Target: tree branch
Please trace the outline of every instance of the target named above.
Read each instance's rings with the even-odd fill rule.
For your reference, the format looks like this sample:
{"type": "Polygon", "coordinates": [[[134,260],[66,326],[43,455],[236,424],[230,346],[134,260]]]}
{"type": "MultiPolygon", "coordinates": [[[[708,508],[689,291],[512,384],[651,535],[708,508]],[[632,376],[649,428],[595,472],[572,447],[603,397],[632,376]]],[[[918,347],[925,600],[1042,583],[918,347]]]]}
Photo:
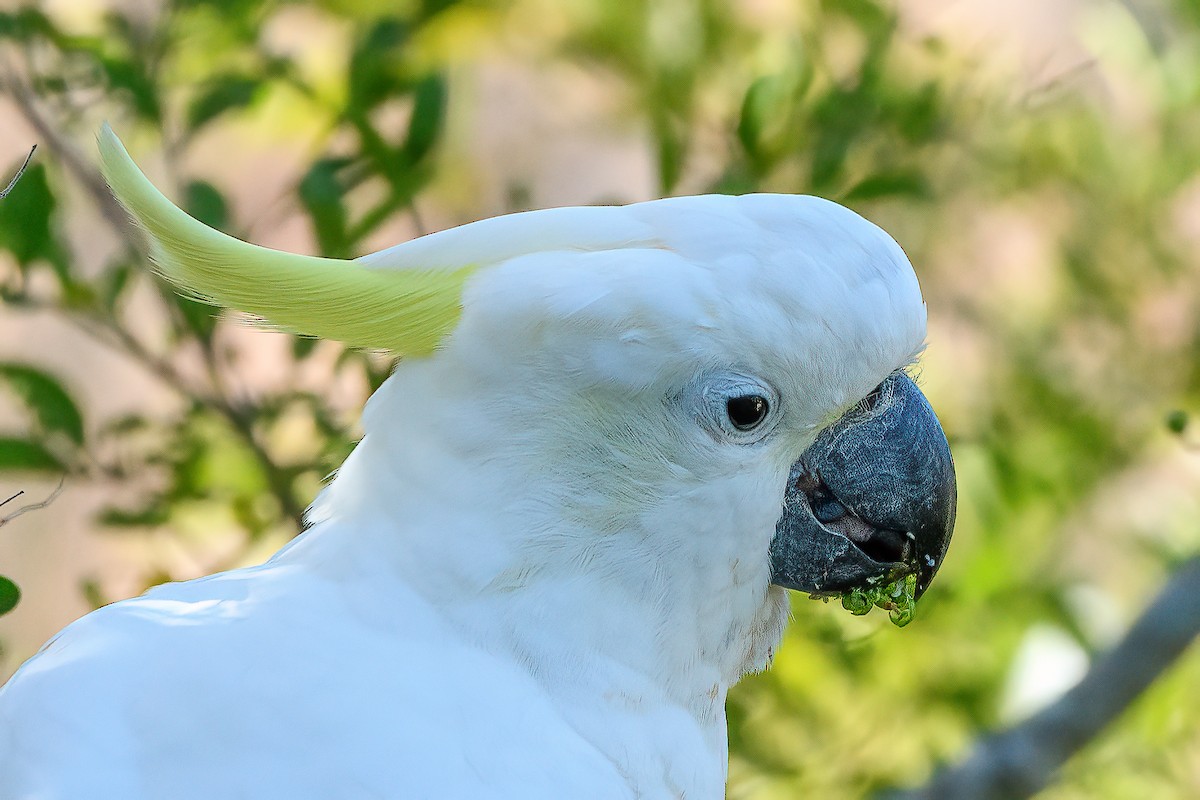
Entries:
{"type": "MultiPolygon", "coordinates": [[[[60,479],[56,487],[53,491],[45,500],[25,505],[0,518],[0,528],[18,517],[30,512],[44,509],[54,502],[64,489],[66,478],[64,474],[60,479]]],[[[1,503],[3,505],[21,496],[25,492],[21,491],[1,503]]]]}
{"type": "Polygon", "coordinates": [[[161,380],[165,385],[223,417],[248,447],[265,472],[269,486],[284,514],[300,532],[304,526],[304,508],[294,497],[285,474],[259,441],[254,432],[251,414],[243,408],[233,404],[222,394],[211,394],[192,387],[170,363],[156,357],[143,347],[140,342],[121,327],[103,318],[84,316],[63,309],[51,308],[63,313],[65,319],[74,324],[96,341],[105,343],[129,356],[161,380]]]}
{"type": "Polygon", "coordinates": [[[1176,569],[1152,604],[1145,610],[1118,644],[1097,660],[1080,683],[1047,708],[1015,726],[982,740],[962,763],[939,772],[922,788],[884,794],[884,800],[940,800],[946,798],[971,798],[975,800],[1019,800],[1033,795],[1052,781],[1061,765],[1125,710],[1163,672],[1177,660],[1200,633],[1200,556],[1195,556],[1176,569]]]}

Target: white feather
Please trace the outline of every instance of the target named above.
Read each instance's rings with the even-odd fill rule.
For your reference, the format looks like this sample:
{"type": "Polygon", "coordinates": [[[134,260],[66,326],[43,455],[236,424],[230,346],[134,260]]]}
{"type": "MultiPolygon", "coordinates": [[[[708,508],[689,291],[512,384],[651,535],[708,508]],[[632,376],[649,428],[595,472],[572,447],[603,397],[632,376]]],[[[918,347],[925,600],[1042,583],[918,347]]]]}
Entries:
{"type": "Polygon", "coordinates": [[[0,690],[0,798],[645,797],[721,798],[726,774],[725,694],[743,673],[766,666],[786,620],[786,593],[769,585],[768,551],[788,469],[823,425],[911,358],[923,343],[925,312],[911,267],[891,238],[850,211],[817,198],[760,195],[671,199],[620,208],[559,209],[488,220],[407,243],[363,259],[379,267],[475,263],[459,326],[433,358],[404,361],[367,405],[364,439],[311,511],[314,526],[265,565],[162,588],[93,613],[67,628],[0,690]],[[704,428],[691,398],[710,376],[730,369],[766,381],[781,398],[775,425],[759,444],[732,444],[704,428]]]}

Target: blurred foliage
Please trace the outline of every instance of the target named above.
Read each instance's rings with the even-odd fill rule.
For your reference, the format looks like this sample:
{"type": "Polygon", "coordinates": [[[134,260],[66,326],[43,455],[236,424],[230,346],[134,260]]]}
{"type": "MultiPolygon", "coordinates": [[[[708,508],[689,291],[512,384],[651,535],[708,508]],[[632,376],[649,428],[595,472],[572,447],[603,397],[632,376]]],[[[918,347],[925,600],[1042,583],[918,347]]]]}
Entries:
{"type": "MultiPolygon", "coordinates": [[[[132,536],[194,527],[196,517],[242,531],[245,554],[266,537],[294,535],[314,491],[351,448],[356,422],[294,376],[322,350],[310,339],[291,339],[292,380],[274,391],[241,392],[228,318],[177,293],[150,273],[128,230],[114,225],[125,244],[99,271],[80,269],[79,244],[68,238],[63,199],[89,180],[65,150],[107,116],[140,151],[161,150],[187,209],[211,224],[243,236],[252,221],[215,179],[191,174],[191,153],[216,129],[279,138],[299,119],[320,137],[282,202],[302,215],[323,254],[351,257],[398,214],[417,218],[414,200],[444,192],[472,168],[451,134],[456,119],[471,118],[471,74],[505,46],[535,70],[576,69],[621,86],[620,121],[642,131],[661,193],[775,191],[814,193],[851,205],[895,235],[917,266],[931,310],[927,389],[951,436],[960,477],[959,529],[942,575],[906,630],[797,598],[794,623],[772,671],[743,681],[730,697],[731,797],[854,797],[919,780],[1011,713],[1018,660],[1036,630],[1057,629],[1087,654],[1105,645],[1177,561],[1197,549],[1194,444],[1188,422],[1200,401],[1200,6],[1194,1],[1094,5],[1084,37],[1095,53],[1082,72],[1031,81],[947,42],[906,31],[895,7],[879,0],[750,4],[716,0],[515,2],[322,0],[311,4],[178,1],[147,16],[113,10],[85,24],[69,24],[33,6],[0,15],[0,39],[18,55],[28,93],[67,143],[33,166],[0,208],[0,247],[9,254],[0,289],[6,313],[47,310],[129,357],[180,395],[179,412],[94,420],[73,396],[69,380],[33,363],[0,363],[0,389],[28,411],[24,428],[0,432],[0,472],[65,472],[79,480],[116,481],[142,488],[139,502],[104,509],[97,522],[132,536]],[[279,45],[263,31],[298,9],[333,42],[328,59],[279,45]],[[150,304],[167,329],[153,342],[136,323],[150,304]],[[311,448],[283,447],[300,429],[311,448]]],[[[1193,653],[1073,763],[1046,798],[1200,797],[1200,659],[1193,653]]],[[[371,354],[343,352],[327,381],[351,375],[367,393],[385,378],[390,365],[371,354]]],[[[16,602],[15,585],[1,584],[0,604],[16,602]]],[[[175,577],[154,569],[146,584],[175,577]]]]}

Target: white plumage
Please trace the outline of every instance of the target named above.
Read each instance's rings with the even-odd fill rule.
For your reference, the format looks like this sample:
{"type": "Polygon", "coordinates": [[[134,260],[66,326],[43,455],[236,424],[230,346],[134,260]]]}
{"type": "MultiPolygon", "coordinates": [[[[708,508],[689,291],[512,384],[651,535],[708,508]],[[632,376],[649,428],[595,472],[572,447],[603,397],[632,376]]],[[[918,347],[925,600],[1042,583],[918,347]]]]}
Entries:
{"type": "Polygon", "coordinates": [[[87,615],[54,638],[0,690],[0,798],[281,798],[718,798],[726,777],[725,695],[744,673],[767,666],[787,616],[786,590],[771,586],[768,553],[789,468],[823,427],[915,355],[922,344],[926,317],[915,278],[901,250],[879,229],[838,205],[806,196],[682,197],[624,207],[559,209],[497,218],[419,239],[360,259],[377,270],[471,265],[458,324],[432,356],[405,359],[365,408],[365,437],[310,512],[312,527],[264,565],[162,587],[87,615]],[[753,440],[729,435],[711,413],[720,391],[741,380],[773,391],[770,425],[753,440]]]}

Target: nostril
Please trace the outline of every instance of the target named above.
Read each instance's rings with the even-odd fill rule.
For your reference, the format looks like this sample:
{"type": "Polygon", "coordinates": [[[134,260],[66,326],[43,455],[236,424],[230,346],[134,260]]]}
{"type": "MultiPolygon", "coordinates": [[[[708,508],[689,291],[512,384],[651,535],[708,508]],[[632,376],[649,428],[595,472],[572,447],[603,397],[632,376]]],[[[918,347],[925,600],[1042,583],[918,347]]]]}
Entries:
{"type": "Polygon", "coordinates": [[[797,481],[797,487],[804,491],[808,499],[811,510],[816,519],[823,524],[833,523],[850,514],[849,509],[839,501],[830,488],[817,476],[811,476],[807,485],[802,486],[797,481]]]}
{"type": "Polygon", "coordinates": [[[877,528],[871,536],[864,541],[856,542],[858,548],[874,561],[884,563],[904,562],[908,560],[910,540],[903,532],[877,528]]]}

